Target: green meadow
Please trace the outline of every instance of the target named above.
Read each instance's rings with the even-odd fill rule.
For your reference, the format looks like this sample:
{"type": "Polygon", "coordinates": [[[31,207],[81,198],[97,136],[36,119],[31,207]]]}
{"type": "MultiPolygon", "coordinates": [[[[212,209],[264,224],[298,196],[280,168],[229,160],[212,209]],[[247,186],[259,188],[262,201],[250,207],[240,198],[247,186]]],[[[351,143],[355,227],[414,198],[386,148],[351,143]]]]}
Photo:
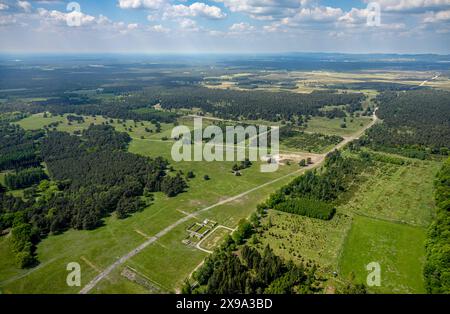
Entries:
{"type": "Polygon", "coordinates": [[[366,283],[366,278],[370,272],[366,270],[366,265],[373,262],[379,263],[380,267],[381,287],[369,287],[369,292],[380,293],[425,293],[422,272],[425,259],[425,250],[424,246],[426,237],[426,231],[424,228],[395,223],[359,216],[355,216],[352,226],[345,243],[340,264],[340,275],[344,278],[348,278],[352,272],[354,274],[357,282],[366,283]]]}
{"type": "Polygon", "coordinates": [[[313,117],[308,121],[308,125],[305,130],[306,132],[319,133],[329,135],[337,135],[345,137],[356,133],[356,132],[370,123],[372,118],[368,117],[357,117],[353,118],[347,117],[345,123],[347,128],[342,128],[341,125],[344,122],[343,119],[334,118],[336,119],[331,119],[324,117],[313,117]]]}

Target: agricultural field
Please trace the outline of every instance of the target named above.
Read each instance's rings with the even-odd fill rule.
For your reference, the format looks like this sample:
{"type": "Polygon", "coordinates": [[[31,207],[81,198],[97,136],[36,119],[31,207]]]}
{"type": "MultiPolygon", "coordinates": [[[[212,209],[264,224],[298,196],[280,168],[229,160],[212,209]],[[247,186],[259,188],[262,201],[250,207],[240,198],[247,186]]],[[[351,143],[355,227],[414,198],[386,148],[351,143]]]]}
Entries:
{"type": "Polygon", "coordinates": [[[416,87],[424,82],[423,86],[449,90],[450,86],[448,77],[442,75],[433,80],[429,79],[437,74],[431,71],[392,71],[388,70],[382,71],[368,70],[348,72],[328,71],[292,71],[288,72],[275,70],[273,71],[256,71],[252,73],[237,73],[215,77],[206,77],[203,83],[204,87],[220,89],[249,90],[274,91],[273,92],[286,90],[303,94],[335,88],[341,92],[357,91],[358,92],[362,91],[369,94],[376,95],[378,87],[393,84],[403,85],[406,88],[416,87]]]}
{"type": "MultiPolygon", "coordinates": [[[[30,271],[21,271],[13,265],[6,265],[4,271],[8,276],[0,278],[0,288],[4,293],[31,292],[51,292],[55,289],[62,293],[66,292],[73,293],[76,289],[67,287],[64,282],[49,284],[63,277],[67,270],[60,266],[74,260],[83,266],[83,285],[118,258],[139,245],[155,234],[190,214],[198,212],[195,216],[174,228],[114,271],[93,289],[90,293],[112,293],[116,292],[147,293],[149,289],[123,275],[124,270],[130,268],[154,286],[155,291],[176,293],[183,282],[202,261],[208,253],[183,243],[187,235],[187,229],[194,221],[215,220],[219,225],[234,229],[240,219],[249,217],[256,207],[273,191],[292,180],[292,175],[301,173],[298,164],[282,165],[276,173],[263,173],[259,171],[260,163],[255,163],[238,177],[231,172],[233,162],[210,162],[206,168],[203,162],[180,162],[171,164],[176,171],[193,172],[195,177],[188,180],[188,191],[174,198],[168,198],[160,193],[155,193],[153,202],[149,207],[125,220],[119,220],[113,216],[106,218],[103,226],[93,231],[69,231],[57,236],[51,235],[39,244],[37,254],[41,265],[30,271]],[[227,198],[249,191],[228,202],[227,198]],[[214,204],[218,204],[205,211],[200,211],[214,204]],[[34,290],[28,290],[30,281],[34,290]],[[203,180],[206,174],[211,180],[203,180]],[[57,249],[58,255],[51,254],[57,249]]],[[[338,269],[339,256],[347,232],[351,226],[351,215],[341,211],[330,221],[317,220],[271,211],[265,223],[271,221],[272,227],[262,236],[260,246],[270,242],[277,254],[299,261],[312,260],[320,263],[324,272],[330,274],[338,269]],[[287,237],[291,240],[286,244],[287,237]]],[[[154,130],[155,126],[148,122],[138,123],[128,120],[123,123],[113,118],[112,122],[102,117],[83,116],[84,122],[68,122],[67,116],[54,116],[45,118],[41,113],[16,122],[26,129],[38,129],[55,122],[59,122],[57,129],[72,133],[85,129],[92,124],[110,123],[118,131],[128,132],[132,138],[128,151],[136,154],[153,157],[161,156],[171,161],[172,140],[162,140],[169,136],[174,124],[161,124],[161,133],[146,133],[145,128],[154,130]]],[[[210,233],[200,247],[206,250],[213,250],[230,231],[222,227],[210,233]]],[[[335,132],[340,125],[340,120],[327,119],[316,130],[335,132]]],[[[181,118],[178,123],[193,127],[193,118],[181,118]]],[[[355,124],[350,130],[357,131],[362,126],[355,124]]],[[[6,239],[0,246],[8,248],[6,239]]],[[[215,120],[204,119],[208,124],[215,120]]],[[[369,124],[370,119],[360,119],[369,124]]],[[[322,152],[331,147],[323,147],[322,152]]]]}

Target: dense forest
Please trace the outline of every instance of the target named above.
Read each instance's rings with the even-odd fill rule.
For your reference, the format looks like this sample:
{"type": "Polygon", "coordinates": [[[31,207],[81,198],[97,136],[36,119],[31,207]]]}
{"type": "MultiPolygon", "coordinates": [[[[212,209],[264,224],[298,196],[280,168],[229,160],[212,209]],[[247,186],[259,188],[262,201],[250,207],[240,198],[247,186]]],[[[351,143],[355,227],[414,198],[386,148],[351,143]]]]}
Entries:
{"type": "Polygon", "coordinates": [[[241,247],[236,251],[233,240],[229,237],[222,246],[206,259],[201,268],[195,272],[194,277],[198,284],[196,288],[191,288],[191,284],[188,281],[183,288],[183,293],[204,294],[299,294],[316,293],[321,291],[320,281],[317,277],[315,265],[303,264],[297,265],[291,261],[287,262],[273,253],[272,249],[268,245],[261,253],[254,248],[245,245],[241,247]]]}
{"type": "Polygon", "coordinates": [[[48,178],[43,169],[39,168],[27,168],[14,173],[7,174],[5,177],[5,183],[8,189],[13,190],[21,189],[26,188],[38,183],[43,180],[48,178]]]}
{"type": "Polygon", "coordinates": [[[446,161],[437,176],[435,183],[435,199],[437,207],[437,213],[428,231],[428,238],[426,246],[427,259],[424,269],[425,283],[428,292],[433,294],[440,293],[450,293],[450,207],[450,157],[446,161]]]}
{"type": "Polygon", "coordinates": [[[375,149],[382,150],[403,155],[409,157],[424,159],[430,154],[438,154],[447,155],[450,147],[450,92],[434,90],[415,90],[404,92],[386,92],[379,95],[376,100],[379,109],[377,113],[378,117],[383,120],[383,123],[375,126],[368,131],[368,136],[361,140],[361,145],[368,145],[375,149]]]}
{"type": "Polygon", "coordinates": [[[40,160],[37,151],[38,140],[44,136],[45,132],[43,131],[26,131],[19,127],[6,121],[2,121],[0,124],[0,170],[12,170],[10,169],[18,170],[23,168],[39,166],[40,160]]]}
{"type": "Polygon", "coordinates": [[[245,91],[212,89],[199,87],[181,87],[177,88],[161,89],[154,88],[146,90],[150,98],[156,96],[163,109],[197,108],[201,108],[203,112],[207,112],[221,118],[237,120],[241,118],[253,120],[261,119],[271,121],[291,120],[294,116],[319,115],[323,114],[318,109],[327,106],[333,106],[348,105],[352,108],[355,107],[360,108],[365,95],[361,93],[336,93],[333,91],[315,91],[309,94],[301,94],[285,92],[245,91]]]}
{"type": "Polygon", "coordinates": [[[335,208],[332,204],[339,196],[342,192],[347,190],[349,186],[362,169],[368,164],[366,160],[347,157],[343,157],[339,151],[335,151],[327,155],[322,172],[314,171],[308,171],[303,175],[298,177],[275,193],[271,195],[265,203],[259,206],[268,209],[269,208],[310,217],[315,218],[328,220],[332,218],[335,212],[335,208]]]}
{"type": "Polygon", "coordinates": [[[102,224],[102,219],[114,212],[118,218],[122,219],[148,206],[149,193],[160,191],[171,197],[183,192],[188,186],[180,174],[172,175],[168,174],[168,162],[161,158],[152,159],[125,152],[130,139],[128,134],[116,132],[110,125],[91,125],[80,137],[61,132],[51,132],[44,138],[39,146],[39,153],[46,165],[51,180],[38,181],[45,178],[39,170],[31,168],[20,171],[6,178],[8,184],[34,185],[24,191],[24,199],[12,197],[2,187],[0,201],[0,232],[12,228],[11,232],[18,265],[22,267],[30,267],[36,263],[34,248],[41,238],[50,233],[60,233],[70,228],[81,229],[94,229],[102,224]]]}

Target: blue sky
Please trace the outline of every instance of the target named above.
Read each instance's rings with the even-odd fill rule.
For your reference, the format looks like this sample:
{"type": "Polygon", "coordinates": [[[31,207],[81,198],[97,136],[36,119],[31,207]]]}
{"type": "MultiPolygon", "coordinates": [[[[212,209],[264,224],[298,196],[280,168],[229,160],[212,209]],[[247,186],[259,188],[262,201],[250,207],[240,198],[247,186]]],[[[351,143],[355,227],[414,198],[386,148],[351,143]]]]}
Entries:
{"type": "Polygon", "coordinates": [[[368,10],[372,0],[166,0],[78,0],[79,12],[66,10],[70,1],[56,0],[0,0],[0,52],[128,52],[151,53],[170,52],[181,53],[204,52],[277,52],[291,51],[365,53],[450,53],[450,0],[376,0],[374,8],[380,8],[379,23],[373,10],[368,10]]]}

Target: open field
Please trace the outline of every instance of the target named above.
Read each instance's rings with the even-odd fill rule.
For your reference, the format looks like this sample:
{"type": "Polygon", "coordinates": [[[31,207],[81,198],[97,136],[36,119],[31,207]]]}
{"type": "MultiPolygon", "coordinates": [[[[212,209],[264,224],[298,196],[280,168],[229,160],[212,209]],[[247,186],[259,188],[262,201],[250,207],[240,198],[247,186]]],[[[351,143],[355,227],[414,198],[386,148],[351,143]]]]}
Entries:
{"type": "Polygon", "coordinates": [[[272,247],[277,254],[287,259],[291,259],[298,262],[311,260],[316,262],[326,271],[331,275],[332,272],[337,270],[340,250],[343,244],[346,234],[351,225],[351,217],[343,213],[337,213],[332,220],[328,221],[317,219],[275,211],[269,211],[268,217],[263,219],[263,224],[268,225],[271,221],[271,227],[258,238],[262,242],[256,246],[263,248],[268,244],[272,247]]]}
{"type": "Polygon", "coordinates": [[[336,144],[331,144],[330,141],[321,140],[317,140],[314,138],[310,138],[311,134],[307,133],[303,133],[298,135],[287,138],[281,138],[280,143],[280,151],[298,151],[309,152],[319,154],[327,152],[331,150],[336,144]]]}
{"type": "MultiPolygon", "coordinates": [[[[91,117],[93,116],[83,116],[85,122],[79,123],[73,121],[70,125],[66,117],[69,115],[59,116],[50,116],[45,118],[42,113],[39,113],[28,117],[16,123],[25,129],[33,130],[42,129],[43,127],[52,123],[58,122],[60,124],[55,128],[59,131],[73,133],[77,131],[81,131],[87,128],[92,124],[97,125],[108,122],[119,132],[128,132],[132,138],[143,138],[159,140],[165,137],[170,138],[174,124],[161,123],[161,132],[157,133],[156,130],[156,126],[148,121],[139,122],[135,122],[131,120],[125,120],[124,124],[116,119],[107,119],[101,116],[91,117]],[[146,132],[146,128],[151,131],[150,132],[146,132]]],[[[193,119],[180,119],[179,123],[193,128],[193,119]]],[[[203,122],[208,125],[207,121],[203,122]]]]}
{"type": "Polygon", "coordinates": [[[352,228],[347,237],[340,261],[340,275],[344,278],[348,278],[350,272],[354,272],[357,281],[364,282],[368,272],[364,266],[372,262],[378,262],[381,267],[381,287],[371,287],[369,291],[380,293],[423,293],[424,289],[422,271],[425,258],[425,251],[424,247],[427,227],[431,221],[434,211],[433,187],[434,177],[440,166],[439,162],[409,160],[407,165],[378,164],[375,172],[368,176],[358,191],[348,203],[338,208],[340,212],[354,213],[352,228]]]}
{"type": "Polygon", "coordinates": [[[369,291],[381,293],[425,293],[424,289],[422,272],[425,256],[425,251],[424,246],[425,242],[426,232],[424,228],[416,227],[359,216],[355,216],[352,226],[345,243],[340,264],[340,274],[343,278],[347,278],[353,271],[357,282],[365,283],[368,272],[365,266],[372,262],[376,262],[380,264],[381,270],[381,287],[369,287],[369,291]]]}
{"type": "MultiPolygon", "coordinates": [[[[17,197],[30,196],[25,205],[2,198],[0,218],[0,294],[80,294],[179,293],[183,284],[238,225],[241,220],[262,212],[260,223],[253,226],[256,232],[243,242],[262,251],[267,244],[283,259],[318,265],[317,280],[327,293],[339,292],[353,273],[357,282],[366,283],[366,264],[377,261],[381,266],[381,287],[369,287],[369,293],[425,293],[422,276],[426,230],[434,215],[433,181],[440,164],[437,148],[443,147],[441,129],[429,127],[441,125],[446,133],[445,108],[450,98],[431,88],[450,90],[448,58],[431,54],[426,56],[318,54],[281,54],[210,56],[102,55],[90,54],[12,59],[7,55],[0,57],[1,88],[0,99],[2,130],[2,169],[25,169],[33,158],[47,160],[41,167],[62,181],[47,188],[43,185],[31,200],[32,188],[5,192],[17,197]],[[281,138],[279,155],[259,157],[278,160],[280,167],[275,173],[262,173],[259,168],[268,161],[255,161],[246,169],[233,172],[234,161],[173,161],[171,150],[175,141],[170,135],[175,126],[182,125],[194,129],[193,115],[204,116],[203,126],[240,124],[286,127],[281,138]],[[329,196],[330,204],[317,203],[301,209],[305,214],[335,207],[336,213],[327,221],[272,210],[255,211],[270,195],[310,169],[322,170],[326,154],[338,148],[344,156],[365,159],[360,163],[337,163],[332,175],[324,179],[313,178],[291,194],[300,199],[311,195],[323,199],[329,196]],[[420,132],[410,138],[422,141],[420,149],[429,150],[431,160],[423,161],[394,156],[390,161],[380,152],[371,151],[368,143],[345,147],[379,120],[373,112],[376,106],[385,126],[400,130],[398,144],[403,146],[401,123],[409,121],[420,132]],[[150,175],[156,162],[139,158],[111,150],[125,147],[127,140],[116,134],[98,134],[88,141],[80,135],[92,125],[108,125],[131,136],[128,152],[152,158],[161,156],[171,163],[165,171],[168,176],[181,175],[189,187],[179,194],[184,182],[150,175]],[[14,234],[29,224],[46,236],[49,230],[56,231],[35,242],[35,237],[21,234],[28,244],[21,253],[13,252],[14,234]],[[409,109],[388,114],[390,106],[375,99],[389,89],[412,96],[395,105],[409,109]],[[73,261],[81,265],[81,286],[69,287],[66,282],[67,265],[73,261]],[[53,129],[81,136],[83,151],[71,148],[78,142],[64,136],[43,140],[53,129]],[[18,125],[27,130],[45,130],[40,134],[16,132],[7,123],[18,125]],[[365,167],[359,176],[349,171],[348,166],[365,167]],[[401,112],[408,113],[408,119],[389,119],[401,112]],[[298,162],[310,158],[312,164],[301,168],[298,162]],[[35,253],[39,265],[33,266],[29,258],[35,253]],[[428,108],[439,108],[437,112],[421,115],[428,108]],[[93,230],[66,230],[71,226],[93,230]],[[154,121],[133,121],[130,116],[154,121]],[[341,193],[336,185],[350,188],[341,193]],[[64,112],[68,114],[54,116],[49,112],[64,112]],[[74,111],[87,114],[82,116],[69,113],[74,111]],[[347,116],[330,119],[322,116],[347,116]],[[408,162],[399,166],[399,158],[408,162]],[[319,138],[318,134],[336,136],[319,138]]],[[[225,276],[223,282],[231,282],[239,276],[235,267],[225,276]]],[[[270,288],[282,289],[291,278],[283,277],[270,288]]],[[[6,171],[0,171],[0,185],[5,179],[6,171]]],[[[35,187],[39,179],[25,178],[35,187]]],[[[249,275],[259,276],[257,267],[249,275]]],[[[242,252],[238,246],[235,252],[241,258],[242,252]]],[[[392,140],[379,133],[384,142],[392,140]]],[[[251,142],[247,138],[240,146],[251,142]]]]}
{"type": "Polygon", "coordinates": [[[341,125],[343,123],[343,119],[329,119],[325,117],[312,117],[310,121],[308,121],[308,125],[305,131],[315,133],[319,133],[328,135],[332,135],[347,136],[353,134],[362,128],[368,125],[371,121],[371,117],[364,117],[354,118],[346,117],[346,128],[342,128],[341,125]]]}
{"type": "Polygon", "coordinates": [[[434,177],[440,167],[440,163],[429,161],[412,161],[410,165],[405,165],[401,166],[385,163],[381,163],[376,168],[375,173],[371,173],[366,176],[366,180],[359,188],[357,194],[346,204],[340,210],[347,212],[353,212],[362,215],[390,220],[408,224],[426,227],[430,223],[434,210],[433,187],[434,177]]]}

